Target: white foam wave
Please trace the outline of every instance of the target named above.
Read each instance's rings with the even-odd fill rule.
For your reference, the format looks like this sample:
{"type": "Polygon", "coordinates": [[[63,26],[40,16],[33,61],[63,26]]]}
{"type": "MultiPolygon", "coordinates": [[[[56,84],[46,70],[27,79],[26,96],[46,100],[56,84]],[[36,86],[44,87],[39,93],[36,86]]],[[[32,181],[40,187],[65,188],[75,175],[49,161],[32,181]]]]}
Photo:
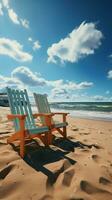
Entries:
{"type": "Polygon", "coordinates": [[[101,120],[112,121],[112,112],[106,112],[92,111],[88,111],[80,110],[76,111],[64,110],[60,109],[62,110],[56,109],[52,109],[52,111],[56,112],[56,111],[60,112],[58,111],[62,112],[66,112],[70,113],[70,115],[76,118],[81,118],[96,119],[101,120]]]}

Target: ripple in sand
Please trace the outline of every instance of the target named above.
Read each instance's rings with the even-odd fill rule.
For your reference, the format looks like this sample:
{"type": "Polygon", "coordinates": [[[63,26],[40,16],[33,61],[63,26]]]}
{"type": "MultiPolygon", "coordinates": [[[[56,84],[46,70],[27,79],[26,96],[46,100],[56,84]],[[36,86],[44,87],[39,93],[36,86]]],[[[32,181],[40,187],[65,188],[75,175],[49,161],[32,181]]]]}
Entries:
{"type": "Polygon", "coordinates": [[[5,199],[3,200],[8,199],[12,199],[10,197],[13,193],[13,192],[17,191],[17,188],[21,186],[21,183],[19,182],[14,182],[12,183],[8,183],[7,185],[0,187],[0,199],[5,199]]]}
{"type": "Polygon", "coordinates": [[[67,160],[66,159],[63,163],[63,165],[57,170],[53,173],[49,174],[46,184],[47,189],[48,188],[54,185],[54,184],[57,180],[60,174],[64,172],[64,171],[73,165],[72,163],[71,163],[67,160]]]}
{"type": "Polygon", "coordinates": [[[82,198],[73,198],[75,197],[68,199],[70,200],[85,200],[82,198]]]}
{"type": "Polygon", "coordinates": [[[76,128],[71,128],[72,131],[78,131],[80,129],[76,128]]]}
{"type": "Polygon", "coordinates": [[[73,169],[70,170],[64,173],[64,177],[62,183],[63,185],[69,187],[71,183],[73,177],[75,173],[75,170],[73,169]]]}
{"type": "Polygon", "coordinates": [[[104,177],[100,177],[99,179],[99,183],[104,184],[102,185],[107,185],[111,183],[112,182],[104,177]]]}
{"type": "Polygon", "coordinates": [[[90,183],[86,181],[82,180],[80,183],[80,188],[85,192],[88,194],[102,193],[108,194],[111,195],[112,198],[112,193],[109,192],[105,190],[98,188],[90,183]]]}
{"type": "Polygon", "coordinates": [[[2,170],[0,172],[0,179],[4,179],[10,172],[14,167],[14,165],[10,165],[8,166],[2,170]]]}
{"type": "Polygon", "coordinates": [[[40,199],[38,200],[52,200],[54,198],[50,195],[47,194],[45,195],[40,199]]]}
{"type": "Polygon", "coordinates": [[[92,158],[95,162],[99,162],[100,158],[99,156],[94,154],[93,156],[92,154],[92,158]]]}

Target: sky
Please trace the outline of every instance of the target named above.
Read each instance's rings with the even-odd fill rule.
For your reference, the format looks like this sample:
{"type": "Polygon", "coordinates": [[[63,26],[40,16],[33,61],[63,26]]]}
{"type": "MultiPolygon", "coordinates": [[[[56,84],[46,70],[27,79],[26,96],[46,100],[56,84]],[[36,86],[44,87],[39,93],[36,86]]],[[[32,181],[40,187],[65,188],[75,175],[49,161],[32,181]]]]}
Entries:
{"type": "Polygon", "coordinates": [[[63,101],[65,102],[74,101],[78,102],[83,101],[91,102],[92,101],[112,101],[112,11],[112,0],[0,0],[0,92],[3,92],[7,86],[16,89],[27,89],[30,96],[31,96],[33,92],[47,94],[50,101],[63,101]]]}

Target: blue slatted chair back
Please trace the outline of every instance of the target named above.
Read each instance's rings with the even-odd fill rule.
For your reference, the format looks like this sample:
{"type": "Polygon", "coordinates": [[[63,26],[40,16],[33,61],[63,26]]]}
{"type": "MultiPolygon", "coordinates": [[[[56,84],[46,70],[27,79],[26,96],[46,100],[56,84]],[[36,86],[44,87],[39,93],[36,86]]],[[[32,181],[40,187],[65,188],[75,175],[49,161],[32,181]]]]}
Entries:
{"type": "MultiPolygon", "coordinates": [[[[45,94],[40,94],[34,93],[34,97],[36,105],[38,109],[38,112],[41,113],[51,113],[51,110],[47,99],[47,95],[45,94]]],[[[45,118],[44,117],[40,117],[42,124],[45,124],[45,118]]],[[[53,123],[54,123],[53,119],[52,122],[53,123]]]]}
{"type": "MultiPolygon", "coordinates": [[[[36,127],[35,124],[35,122],[32,114],[31,105],[29,100],[28,95],[26,90],[20,91],[22,90],[18,90],[12,89],[7,87],[6,89],[7,91],[9,103],[12,115],[13,114],[18,114],[25,115],[23,114],[27,115],[25,122],[25,128],[27,129],[31,129],[36,127]]],[[[14,119],[15,130],[18,131],[20,128],[18,119],[14,119]]]]}

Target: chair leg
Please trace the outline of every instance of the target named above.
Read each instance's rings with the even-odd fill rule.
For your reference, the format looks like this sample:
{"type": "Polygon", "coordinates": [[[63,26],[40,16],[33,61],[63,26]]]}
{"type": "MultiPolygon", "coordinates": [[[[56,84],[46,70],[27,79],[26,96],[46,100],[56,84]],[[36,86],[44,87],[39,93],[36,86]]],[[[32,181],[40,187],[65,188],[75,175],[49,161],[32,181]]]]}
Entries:
{"type": "Polygon", "coordinates": [[[65,138],[67,138],[67,129],[65,125],[63,128],[62,126],[63,131],[62,132],[61,128],[56,128],[57,131],[65,138]]]}
{"type": "Polygon", "coordinates": [[[45,138],[45,143],[44,143],[46,147],[49,147],[50,144],[52,144],[52,133],[51,132],[47,132],[46,134],[45,132],[44,140],[45,138]]]}
{"type": "Polygon", "coordinates": [[[67,138],[67,127],[65,125],[63,128],[63,137],[66,138],[67,138]]]}
{"type": "Polygon", "coordinates": [[[48,145],[52,144],[52,141],[53,137],[51,132],[49,132],[48,135],[48,145]]]}
{"type": "Polygon", "coordinates": [[[24,158],[25,152],[25,137],[24,132],[21,132],[20,145],[20,155],[23,159],[24,158]]]}

